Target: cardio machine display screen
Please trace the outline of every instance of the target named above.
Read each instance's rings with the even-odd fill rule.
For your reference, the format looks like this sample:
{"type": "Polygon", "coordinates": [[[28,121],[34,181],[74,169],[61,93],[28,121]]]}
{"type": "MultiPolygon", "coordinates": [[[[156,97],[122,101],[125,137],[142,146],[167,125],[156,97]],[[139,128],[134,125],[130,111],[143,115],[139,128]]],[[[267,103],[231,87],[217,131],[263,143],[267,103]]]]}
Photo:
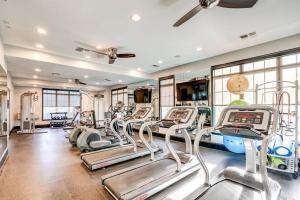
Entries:
{"type": "Polygon", "coordinates": [[[134,118],[139,119],[143,118],[147,115],[150,110],[151,109],[147,107],[143,107],[141,108],[134,113],[133,116],[134,118]]]}
{"type": "Polygon", "coordinates": [[[241,123],[258,124],[262,124],[263,120],[264,113],[260,112],[232,112],[229,117],[228,122],[237,123],[241,123]]]}
{"type": "Polygon", "coordinates": [[[175,110],[169,115],[168,119],[171,120],[178,120],[179,118],[180,122],[183,122],[188,116],[190,112],[190,110],[175,110]]]}

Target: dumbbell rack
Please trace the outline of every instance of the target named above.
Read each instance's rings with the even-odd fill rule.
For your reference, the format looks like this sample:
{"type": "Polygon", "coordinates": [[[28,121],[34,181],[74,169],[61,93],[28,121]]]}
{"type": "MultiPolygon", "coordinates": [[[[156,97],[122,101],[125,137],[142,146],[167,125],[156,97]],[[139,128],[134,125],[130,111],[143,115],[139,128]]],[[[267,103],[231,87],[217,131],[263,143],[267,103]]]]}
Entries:
{"type": "Polygon", "coordinates": [[[64,127],[64,126],[67,122],[67,112],[56,112],[54,113],[50,113],[51,116],[50,121],[50,126],[51,128],[60,127],[64,127]]]}

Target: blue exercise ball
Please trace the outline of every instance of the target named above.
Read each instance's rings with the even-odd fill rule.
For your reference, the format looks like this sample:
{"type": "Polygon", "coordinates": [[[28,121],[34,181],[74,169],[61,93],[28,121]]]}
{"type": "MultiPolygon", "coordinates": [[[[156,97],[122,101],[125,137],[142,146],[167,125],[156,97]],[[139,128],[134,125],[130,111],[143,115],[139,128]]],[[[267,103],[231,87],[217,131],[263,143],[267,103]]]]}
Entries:
{"type": "Polygon", "coordinates": [[[238,137],[228,136],[223,136],[223,143],[226,148],[230,151],[234,153],[240,154],[245,153],[245,149],[243,139],[238,137]]]}
{"type": "MultiPolygon", "coordinates": [[[[243,139],[238,137],[230,136],[224,136],[223,139],[223,143],[224,145],[229,151],[240,154],[245,153],[245,149],[243,139]]],[[[246,101],[239,99],[241,100],[235,100],[230,103],[230,106],[245,106],[249,105],[246,101]]]]}

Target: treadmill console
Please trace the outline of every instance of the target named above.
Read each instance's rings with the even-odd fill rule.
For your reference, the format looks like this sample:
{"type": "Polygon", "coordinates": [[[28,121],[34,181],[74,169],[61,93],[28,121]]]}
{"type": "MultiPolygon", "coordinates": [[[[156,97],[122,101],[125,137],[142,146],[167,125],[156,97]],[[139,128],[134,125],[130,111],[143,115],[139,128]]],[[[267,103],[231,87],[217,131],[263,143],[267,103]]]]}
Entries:
{"type": "Polygon", "coordinates": [[[231,112],[229,116],[229,122],[238,123],[258,124],[262,124],[262,120],[264,115],[264,113],[260,112],[231,112]]]}
{"type": "Polygon", "coordinates": [[[182,124],[187,123],[190,119],[193,112],[193,109],[191,108],[172,108],[168,113],[166,117],[162,120],[160,121],[159,126],[165,128],[169,128],[174,125],[178,124],[182,124]]]}
{"type": "Polygon", "coordinates": [[[236,135],[242,137],[242,135],[251,137],[251,135],[255,136],[256,134],[256,137],[258,133],[255,133],[250,129],[255,130],[261,132],[259,133],[267,134],[269,129],[271,120],[271,116],[272,116],[270,112],[266,110],[251,110],[233,109],[229,109],[225,115],[225,116],[222,123],[220,124],[225,128],[222,128],[221,132],[225,131],[225,133],[232,135],[236,135]]]}
{"type": "Polygon", "coordinates": [[[192,109],[186,108],[175,108],[171,110],[171,113],[170,111],[165,119],[167,120],[174,121],[178,123],[186,123],[190,118],[193,111],[192,109]]]}
{"type": "Polygon", "coordinates": [[[142,119],[147,118],[147,116],[150,112],[151,111],[151,107],[139,107],[133,114],[131,117],[131,118],[136,119],[142,119]]]}

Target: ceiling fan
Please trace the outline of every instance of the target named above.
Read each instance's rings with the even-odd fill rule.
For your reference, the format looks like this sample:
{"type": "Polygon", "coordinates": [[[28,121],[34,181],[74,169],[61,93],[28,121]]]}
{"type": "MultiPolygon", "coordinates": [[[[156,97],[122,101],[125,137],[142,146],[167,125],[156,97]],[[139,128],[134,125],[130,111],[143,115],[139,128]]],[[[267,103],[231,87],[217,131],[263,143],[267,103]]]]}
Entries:
{"type": "Polygon", "coordinates": [[[177,27],[181,25],[187,21],[194,16],[203,9],[208,9],[213,7],[216,6],[227,8],[250,8],[254,6],[256,4],[257,0],[199,0],[199,4],[182,17],[172,26],[177,27]]]}
{"type": "Polygon", "coordinates": [[[87,85],[87,84],[83,82],[76,78],[74,80],[73,78],[61,77],[61,74],[56,72],[52,73],[51,72],[52,77],[51,79],[56,82],[57,81],[64,81],[62,82],[68,81],[70,83],[74,83],[78,85],[87,85]]]}
{"type": "Polygon", "coordinates": [[[108,49],[98,50],[94,50],[81,47],[77,47],[75,50],[79,52],[84,52],[82,51],[89,52],[93,52],[97,54],[103,55],[107,55],[109,59],[109,64],[113,64],[117,58],[131,58],[136,57],[136,55],[132,53],[118,53],[118,49],[113,47],[107,48],[108,49]]]}
{"type": "Polygon", "coordinates": [[[82,82],[78,79],[74,79],[74,83],[80,85],[88,85],[86,83],[82,82]]]}

